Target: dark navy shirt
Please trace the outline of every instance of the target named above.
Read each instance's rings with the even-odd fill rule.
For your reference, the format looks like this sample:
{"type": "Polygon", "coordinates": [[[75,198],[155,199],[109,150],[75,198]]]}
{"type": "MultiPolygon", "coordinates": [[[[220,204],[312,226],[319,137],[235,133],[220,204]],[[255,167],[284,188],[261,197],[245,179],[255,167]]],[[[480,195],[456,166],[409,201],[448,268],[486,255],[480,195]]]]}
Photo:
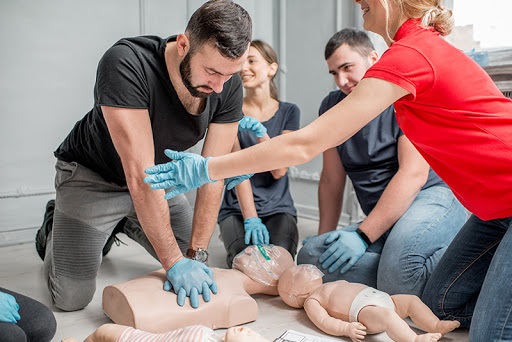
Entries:
{"type": "MultiPolygon", "coordinates": [[[[375,206],[388,184],[399,168],[398,155],[398,140],[403,134],[396,121],[394,107],[390,106],[353,136],[342,144],[337,147],[343,167],[353,184],[356,195],[364,213],[368,215],[375,206]]],[[[322,102],[319,112],[320,116],[346,97],[342,91],[338,90],[330,93],[322,102]]],[[[422,190],[435,185],[447,186],[431,168],[427,180],[422,190]]]]}
{"type": "MultiPolygon", "coordinates": [[[[253,193],[255,206],[259,217],[264,217],[280,213],[287,213],[296,217],[296,210],[289,189],[289,180],[287,174],[281,178],[276,180],[270,172],[263,172],[256,174],[250,179],[253,193]]],[[[300,123],[300,109],[294,104],[280,101],[278,110],[270,120],[261,123],[267,128],[268,135],[272,138],[281,134],[286,130],[295,130],[299,129],[300,123]]],[[[242,215],[236,194],[235,189],[225,191],[223,200],[218,217],[219,222],[229,216],[236,215],[242,215]]],[[[252,132],[246,131],[242,131],[238,133],[238,138],[242,149],[257,144],[257,138],[252,132]]]]}

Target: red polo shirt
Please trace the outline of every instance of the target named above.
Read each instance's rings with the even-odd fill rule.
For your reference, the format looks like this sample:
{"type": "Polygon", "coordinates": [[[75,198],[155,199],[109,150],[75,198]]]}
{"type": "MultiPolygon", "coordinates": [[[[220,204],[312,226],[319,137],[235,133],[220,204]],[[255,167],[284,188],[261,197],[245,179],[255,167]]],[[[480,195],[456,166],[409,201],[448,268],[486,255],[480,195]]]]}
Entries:
{"type": "Polygon", "coordinates": [[[418,19],[410,19],[402,25],[395,36],[395,41],[376,64],[367,71],[365,78],[371,77],[386,80],[408,90],[411,94],[395,102],[397,121],[402,130],[439,176],[449,185],[456,196],[467,209],[483,220],[487,220],[512,216],[512,101],[504,96],[483,69],[474,61],[440,37],[434,29],[420,27],[418,19]]]}

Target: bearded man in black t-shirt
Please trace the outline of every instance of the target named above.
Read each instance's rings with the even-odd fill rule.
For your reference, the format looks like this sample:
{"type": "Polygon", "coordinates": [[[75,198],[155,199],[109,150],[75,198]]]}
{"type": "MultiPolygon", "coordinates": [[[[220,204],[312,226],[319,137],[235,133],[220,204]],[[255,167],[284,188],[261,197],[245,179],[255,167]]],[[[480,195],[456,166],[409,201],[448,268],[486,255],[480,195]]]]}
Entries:
{"type": "Polygon", "coordinates": [[[99,63],[94,91],[94,107],[75,126],[56,151],[56,197],[54,211],[46,213],[53,216],[53,224],[43,225],[36,238],[36,246],[45,263],[44,269],[55,306],[66,311],[81,310],[92,300],[96,286],[96,278],[102,256],[102,249],[119,221],[125,217],[129,220],[122,231],[145,247],[166,268],[168,279],[163,289],[176,291],[181,306],[189,296],[193,307],[197,307],[199,294],[206,302],[217,289],[212,272],[205,264],[208,244],[214,230],[224,182],[208,184],[198,190],[194,214],[184,194],[165,201],[163,190],[153,191],[143,180],[146,167],[169,161],[164,154],[165,147],[181,151],[193,146],[205,136],[202,156],[216,156],[230,152],[237,133],[237,123],[242,117],[242,86],[238,73],[246,59],[252,32],[250,16],[243,8],[229,0],[212,0],[200,7],[192,16],[184,33],[164,39],[154,36],[145,36],[121,39],[106,51],[99,63]]]}

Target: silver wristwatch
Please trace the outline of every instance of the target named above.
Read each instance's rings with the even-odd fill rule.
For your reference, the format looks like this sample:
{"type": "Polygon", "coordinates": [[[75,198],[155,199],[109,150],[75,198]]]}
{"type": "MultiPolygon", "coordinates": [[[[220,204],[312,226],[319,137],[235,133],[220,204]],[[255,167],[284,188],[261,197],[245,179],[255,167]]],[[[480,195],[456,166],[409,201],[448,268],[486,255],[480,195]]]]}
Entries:
{"type": "Polygon", "coordinates": [[[201,248],[195,249],[196,250],[192,249],[189,248],[186,253],[186,257],[191,259],[194,260],[204,263],[208,260],[208,257],[209,255],[207,251],[201,248]]]}

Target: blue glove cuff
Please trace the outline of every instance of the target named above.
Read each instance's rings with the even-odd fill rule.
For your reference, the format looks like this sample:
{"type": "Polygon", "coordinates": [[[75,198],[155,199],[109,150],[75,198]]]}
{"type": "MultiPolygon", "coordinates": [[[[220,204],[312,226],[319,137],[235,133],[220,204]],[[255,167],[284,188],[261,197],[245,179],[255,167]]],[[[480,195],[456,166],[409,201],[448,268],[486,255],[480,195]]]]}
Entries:
{"type": "Polygon", "coordinates": [[[206,156],[205,161],[203,164],[205,174],[208,182],[211,183],[217,182],[217,180],[212,180],[209,175],[208,164],[209,160],[213,157],[207,157],[206,156]]]}
{"type": "Polygon", "coordinates": [[[255,222],[258,223],[262,223],[262,220],[258,217],[250,217],[244,220],[244,224],[255,222]]]}

